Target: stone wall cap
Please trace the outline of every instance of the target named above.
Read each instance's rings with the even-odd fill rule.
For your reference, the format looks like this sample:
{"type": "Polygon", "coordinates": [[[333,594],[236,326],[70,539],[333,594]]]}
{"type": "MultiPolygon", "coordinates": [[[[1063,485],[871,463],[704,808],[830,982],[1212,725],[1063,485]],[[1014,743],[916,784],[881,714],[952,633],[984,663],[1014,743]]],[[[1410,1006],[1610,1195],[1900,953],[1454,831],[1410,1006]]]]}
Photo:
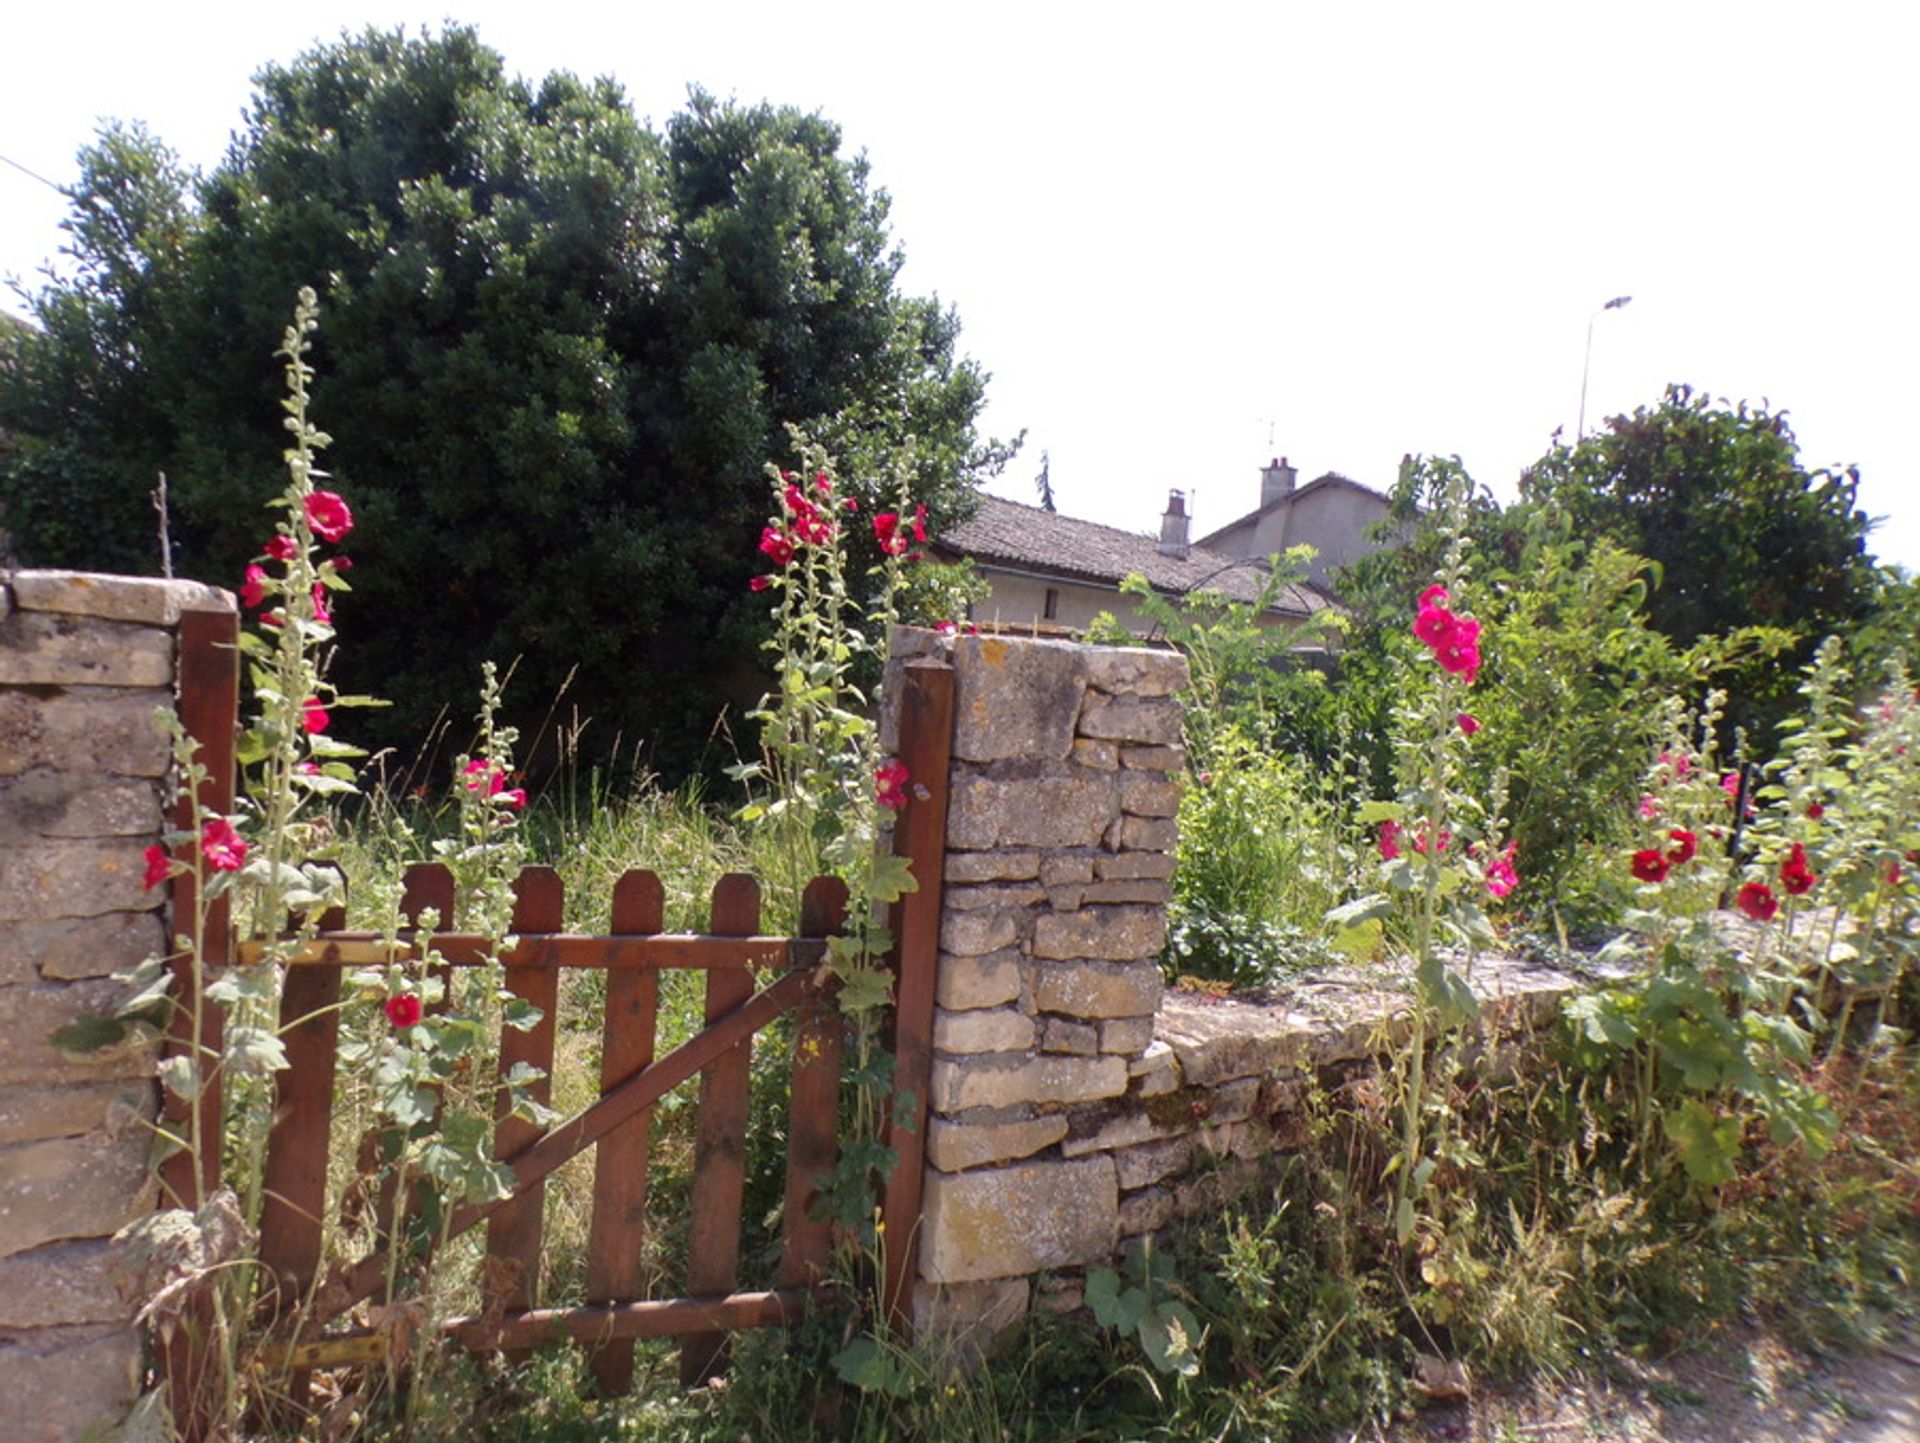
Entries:
{"type": "Polygon", "coordinates": [[[237,608],[232,593],[200,582],[55,570],[0,572],[0,585],[9,588],[17,610],[68,614],[106,620],[172,627],[186,611],[234,612],[237,608]]]}

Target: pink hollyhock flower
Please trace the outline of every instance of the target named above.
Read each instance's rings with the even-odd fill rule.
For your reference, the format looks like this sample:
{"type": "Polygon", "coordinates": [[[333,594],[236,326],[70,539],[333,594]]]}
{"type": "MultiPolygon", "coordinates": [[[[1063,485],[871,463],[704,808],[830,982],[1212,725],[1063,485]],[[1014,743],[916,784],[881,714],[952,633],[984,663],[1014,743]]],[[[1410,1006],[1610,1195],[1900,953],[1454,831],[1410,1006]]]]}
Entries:
{"type": "Polygon", "coordinates": [[[1736,905],[1741,911],[1754,920],[1764,922],[1770,921],[1776,916],[1779,905],[1771,890],[1764,882],[1747,882],[1740,887],[1736,895],[1736,905]]]}
{"type": "Polygon", "coordinates": [[[794,554],[793,540],[785,533],[770,526],[763,529],[758,549],[764,554],[777,566],[785,567],[792,561],[794,554]]]}
{"type": "Polygon", "coordinates": [[[1675,866],[1682,865],[1692,860],[1697,854],[1697,835],[1692,831],[1681,828],[1671,828],[1668,837],[1676,844],[1667,851],[1666,856],[1669,863],[1675,866]]]}
{"type": "Polygon", "coordinates": [[[1781,864],[1779,875],[1784,888],[1790,895],[1801,896],[1812,890],[1819,880],[1809,866],[1803,844],[1795,842],[1791,847],[1789,855],[1781,864]]]}
{"type": "MultiPolygon", "coordinates": [[[[1424,856],[1428,850],[1428,840],[1424,832],[1411,835],[1411,844],[1415,852],[1424,856]]],[[[1442,828],[1439,833],[1435,851],[1444,854],[1449,848],[1452,838],[1451,830],[1442,828]]]]}
{"type": "Polygon", "coordinates": [[[946,620],[938,623],[934,628],[937,634],[946,636],[955,635],[959,631],[958,623],[952,620],[946,620]]]}
{"type": "Polygon", "coordinates": [[[1401,829],[1395,821],[1389,819],[1381,822],[1379,830],[1378,845],[1379,855],[1383,861],[1390,861],[1399,858],[1401,854],[1399,843],[1401,829]]]}
{"type": "Polygon", "coordinates": [[[1417,638],[1431,648],[1437,648],[1449,642],[1458,621],[1451,612],[1442,607],[1423,606],[1417,614],[1413,628],[1417,638]]]}
{"type": "Polygon", "coordinates": [[[144,854],[145,866],[143,888],[150,890],[168,879],[172,873],[173,865],[171,855],[166,847],[158,844],[147,847],[144,854]]]}
{"type": "Polygon", "coordinates": [[[882,512],[874,515],[872,522],[876,540],[884,553],[896,556],[904,554],[911,543],[908,536],[901,528],[901,517],[895,512],[882,512]]]}
{"type": "Polygon", "coordinates": [[[350,556],[342,554],[332,558],[331,565],[336,572],[344,572],[354,570],[354,562],[350,556]]]}
{"type": "Polygon", "coordinates": [[[816,472],[814,480],[815,489],[821,497],[826,497],[832,494],[832,482],[825,471],[816,472]]]}
{"type": "Polygon", "coordinates": [[[302,705],[302,725],[307,732],[314,734],[324,733],[330,725],[330,715],[318,698],[310,697],[302,705]]]}
{"type": "Polygon", "coordinates": [[[326,587],[321,582],[314,582],[311,592],[315,621],[323,625],[331,625],[333,620],[328,603],[328,595],[326,587]]]}
{"type": "Polygon", "coordinates": [[[297,542],[288,534],[276,534],[265,543],[263,554],[269,558],[284,562],[292,560],[297,550],[297,542]]]}
{"type": "Polygon", "coordinates": [[[876,768],[876,799],[880,805],[897,812],[907,805],[909,798],[904,788],[909,776],[906,765],[897,759],[890,759],[876,768]]]}
{"type": "Polygon", "coordinates": [[[749,585],[750,590],[757,593],[767,590],[772,583],[773,578],[769,575],[757,575],[750,580],[749,585]]]}
{"type": "Polygon", "coordinates": [[[1518,844],[1510,842],[1501,855],[1489,864],[1486,870],[1485,882],[1488,893],[1497,900],[1503,900],[1517,888],[1519,880],[1512,861],[1518,844]]]}
{"type": "MultiPolygon", "coordinates": [[[[1460,676],[1469,686],[1476,681],[1481,662],[1480,652],[1472,640],[1462,640],[1463,631],[1457,629],[1454,637],[1445,644],[1434,649],[1436,659],[1445,671],[1460,676]]],[[[1477,622],[1462,621],[1460,627],[1472,626],[1477,636],[1477,622]]]]}
{"type": "Polygon", "coordinates": [[[526,793],[521,787],[492,792],[498,801],[513,810],[523,810],[527,801],[526,793]]]}
{"type": "Polygon", "coordinates": [[[1633,876],[1642,883],[1659,884],[1666,879],[1670,865],[1668,857],[1658,849],[1642,849],[1633,854],[1630,869],[1633,876]]]}
{"type": "Polygon", "coordinates": [[[482,791],[489,797],[499,795],[506,781],[503,769],[483,758],[472,758],[462,770],[466,788],[471,791],[482,791]]]}
{"type": "Polygon", "coordinates": [[[387,998],[384,1007],[384,1011],[391,1025],[397,1029],[412,1028],[421,1021],[424,1009],[420,997],[410,994],[402,994],[387,998]]]}
{"type": "Polygon", "coordinates": [[[241,869],[249,847],[225,818],[215,817],[204,824],[199,847],[209,866],[218,871],[232,872],[241,869]]]}
{"type": "Polygon", "coordinates": [[[309,760],[297,763],[294,769],[297,774],[310,776],[320,774],[322,769],[317,762],[309,760]]]}
{"type": "Polygon", "coordinates": [[[815,509],[810,509],[807,515],[795,515],[794,528],[800,539],[812,545],[820,546],[829,543],[836,533],[836,524],[815,509]]]}
{"type": "Polygon", "coordinates": [[[337,493],[322,490],[310,492],[305,501],[305,511],[308,524],[313,533],[328,542],[339,542],[352,530],[353,520],[349,507],[337,493]]]}
{"type": "Polygon", "coordinates": [[[1444,610],[1450,600],[1449,592],[1441,584],[1433,584],[1422,592],[1417,601],[1418,609],[1436,608],[1444,610]]]}
{"type": "Polygon", "coordinates": [[[1691,759],[1683,754],[1676,754],[1664,749],[1659,755],[1658,760],[1672,772],[1675,779],[1683,780],[1690,775],[1693,765],[1691,759]]]}
{"type": "MultiPolygon", "coordinates": [[[[923,543],[927,540],[925,523],[926,517],[926,509],[923,503],[917,503],[914,514],[912,525],[913,540],[918,543],[923,543]]],[[[917,555],[914,559],[918,560],[917,555]]]]}
{"type": "Polygon", "coordinates": [[[1650,795],[1645,795],[1640,800],[1638,807],[1638,814],[1644,820],[1654,820],[1661,814],[1661,805],[1657,799],[1650,795]]]}
{"type": "Polygon", "coordinates": [[[245,569],[244,582],[238,593],[242,605],[249,608],[259,608],[265,603],[266,593],[267,573],[259,564],[250,564],[245,569]]]}
{"type": "MultiPolygon", "coordinates": [[[[1903,880],[1903,871],[1898,861],[1889,863],[1886,874],[1886,881],[1888,885],[1896,887],[1900,886],[1903,880]]],[[[149,859],[153,850],[149,849],[149,859]]],[[[151,861],[149,873],[151,876],[151,861]]],[[[149,882],[149,887],[153,884],[149,882]]]]}
{"type": "Polygon", "coordinates": [[[1465,735],[1471,737],[1480,729],[1481,725],[1475,717],[1468,713],[1462,712],[1456,716],[1457,725],[1465,735]]]}
{"type": "Polygon", "coordinates": [[[1731,805],[1737,801],[1739,789],[1739,777],[1737,773],[1724,774],[1719,785],[1731,805]]]}

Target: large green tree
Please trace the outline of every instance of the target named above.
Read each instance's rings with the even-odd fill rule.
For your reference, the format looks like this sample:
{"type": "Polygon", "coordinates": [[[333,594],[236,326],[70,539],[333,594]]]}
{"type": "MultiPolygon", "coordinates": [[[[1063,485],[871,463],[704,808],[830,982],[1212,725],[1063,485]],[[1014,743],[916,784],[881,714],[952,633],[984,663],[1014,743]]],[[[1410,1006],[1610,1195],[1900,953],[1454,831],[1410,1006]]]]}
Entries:
{"type": "Polygon", "coordinates": [[[16,364],[0,373],[0,427],[16,437],[0,468],[4,520],[25,563],[157,570],[149,494],[157,471],[168,473],[179,571],[234,585],[261,542],[282,434],[273,350],[299,285],[322,293],[316,414],[337,439],[325,458],[356,511],[354,594],[340,601],[340,683],[396,700],[379,740],[415,742],[443,705],[464,716],[481,657],[522,658],[514,692],[537,715],[574,672],[564,711],[590,716],[603,749],[617,736],[673,766],[708,734],[722,699],[752,689],[764,609],[746,590],[767,499],[762,463],[790,454],[789,422],[827,439],[867,488],[904,466],[937,516],[964,506],[977,473],[1006,455],[974,438],[984,376],[956,353],[957,320],[935,302],[901,295],[884,195],[827,120],[790,109],[722,103],[698,92],[660,136],[636,119],[617,85],[559,74],[529,86],[464,27],[432,36],[366,33],[259,74],[255,100],[223,164],[196,178],[142,130],[113,126],[84,155],[69,226],[72,274],[36,299],[40,333],[14,343],[16,364]]]}

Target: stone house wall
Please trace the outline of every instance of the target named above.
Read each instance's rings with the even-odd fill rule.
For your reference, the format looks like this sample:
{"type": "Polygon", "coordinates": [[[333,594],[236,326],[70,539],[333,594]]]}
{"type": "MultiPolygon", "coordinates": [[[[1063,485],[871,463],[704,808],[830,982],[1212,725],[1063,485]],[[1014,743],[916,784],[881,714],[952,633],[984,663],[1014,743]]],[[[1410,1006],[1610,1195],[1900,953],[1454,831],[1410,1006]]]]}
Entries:
{"type": "Polygon", "coordinates": [[[112,977],[165,947],[161,894],[143,888],[144,853],[164,832],[170,747],[154,713],[174,703],[175,629],[184,610],[232,610],[230,596],[196,584],[44,572],[0,573],[0,1399],[33,1405],[9,1410],[5,1436],[20,1443],[68,1443],[93,1424],[115,1418],[132,1401],[142,1345],[114,1284],[112,1233],[153,1205],[148,1124],[156,1113],[152,1053],[140,1047],[78,1059],[49,1045],[47,1034],[85,1013],[110,1011],[123,989],[112,977]]]}
{"type": "MultiPolygon", "coordinates": [[[[1368,1068],[1404,1012],[1404,994],[1360,973],[1314,976],[1260,1003],[1163,990],[1160,964],[1171,885],[1183,750],[1178,692],[1188,679],[1185,659],[1174,653],[1001,636],[943,639],[909,631],[895,641],[896,658],[940,650],[955,666],[956,708],[915,1324],[924,1341],[969,1352],[1032,1306],[1073,1307],[1084,1267],[1113,1259],[1128,1240],[1213,1206],[1237,1166],[1299,1140],[1302,1093],[1345,1068],[1368,1068]]],[[[1528,1026],[1552,1015],[1574,979],[1544,968],[1488,961],[1476,968],[1475,986],[1507,1019],[1528,1026]]]]}

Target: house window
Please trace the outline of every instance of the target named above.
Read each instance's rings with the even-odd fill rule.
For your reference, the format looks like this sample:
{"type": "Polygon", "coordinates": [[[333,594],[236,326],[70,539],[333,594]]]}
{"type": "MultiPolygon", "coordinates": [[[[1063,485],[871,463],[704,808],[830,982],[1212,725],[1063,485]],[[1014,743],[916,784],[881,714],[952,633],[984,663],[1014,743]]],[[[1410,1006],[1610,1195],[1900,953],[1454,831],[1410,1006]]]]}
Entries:
{"type": "Polygon", "coordinates": [[[1043,619],[1051,621],[1057,619],[1057,611],[1059,595],[1057,588],[1047,588],[1045,591],[1044,602],[1043,619]]]}

